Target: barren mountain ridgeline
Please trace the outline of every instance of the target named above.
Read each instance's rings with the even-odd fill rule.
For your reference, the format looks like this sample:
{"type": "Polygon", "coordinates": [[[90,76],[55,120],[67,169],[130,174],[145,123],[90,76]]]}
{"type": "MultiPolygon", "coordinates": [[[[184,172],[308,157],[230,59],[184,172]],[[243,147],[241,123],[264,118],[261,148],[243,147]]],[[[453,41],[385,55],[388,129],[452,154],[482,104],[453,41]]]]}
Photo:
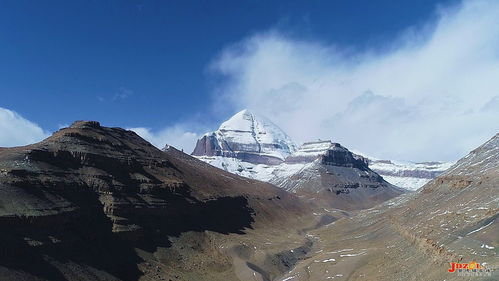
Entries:
{"type": "Polygon", "coordinates": [[[1,236],[0,274],[4,280],[219,280],[220,276],[228,280],[320,280],[330,277],[346,280],[362,280],[367,274],[377,280],[453,280],[459,276],[445,271],[450,262],[480,261],[488,270],[497,266],[498,227],[497,176],[499,143],[497,136],[456,163],[452,168],[424,186],[420,192],[407,194],[383,180],[381,176],[370,170],[366,159],[350,152],[339,144],[329,142],[307,143],[290,155],[271,172],[278,175],[267,183],[239,176],[214,167],[171,147],[159,150],[133,132],[117,128],[107,128],[94,121],[79,121],[37,144],[0,150],[0,223],[3,230],[1,236]],[[302,165],[291,173],[285,165],[302,165]],[[407,258],[400,259],[402,248],[407,258]]]}
{"type": "Polygon", "coordinates": [[[286,218],[304,216],[309,207],[298,201],[296,197],[271,185],[238,177],[219,170],[181,153],[173,148],[165,152],[160,151],[132,132],[117,128],[102,127],[96,122],[76,122],[70,127],[59,131],[43,142],[24,147],[4,149],[0,152],[1,185],[0,211],[3,241],[0,262],[2,266],[2,278],[11,279],[81,280],[86,279],[123,279],[134,280],[145,274],[138,266],[149,259],[140,256],[139,249],[152,255],[162,247],[167,250],[171,245],[168,236],[176,237],[185,232],[244,233],[246,229],[275,222],[285,223],[286,218]]]}

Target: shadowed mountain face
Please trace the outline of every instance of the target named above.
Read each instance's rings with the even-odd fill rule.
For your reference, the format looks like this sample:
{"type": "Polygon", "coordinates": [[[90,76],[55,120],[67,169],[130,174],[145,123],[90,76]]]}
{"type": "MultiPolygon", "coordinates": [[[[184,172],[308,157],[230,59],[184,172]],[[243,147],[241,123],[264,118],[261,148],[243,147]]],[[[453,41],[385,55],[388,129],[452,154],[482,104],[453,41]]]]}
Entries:
{"type": "Polygon", "coordinates": [[[308,209],[295,197],[271,185],[239,177],[222,171],[171,148],[164,152],[157,149],[132,132],[117,128],[101,127],[99,123],[81,121],[57,132],[43,142],[23,147],[0,149],[0,245],[0,280],[136,280],[145,273],[137,266],[145,260],[136,251],[153,253],[159,248],[168,248],[170,244],[168,237],[173,237],[189,231],[210,231],[223,234],[242,233],[247,229],[302,214],[308,209]]]}

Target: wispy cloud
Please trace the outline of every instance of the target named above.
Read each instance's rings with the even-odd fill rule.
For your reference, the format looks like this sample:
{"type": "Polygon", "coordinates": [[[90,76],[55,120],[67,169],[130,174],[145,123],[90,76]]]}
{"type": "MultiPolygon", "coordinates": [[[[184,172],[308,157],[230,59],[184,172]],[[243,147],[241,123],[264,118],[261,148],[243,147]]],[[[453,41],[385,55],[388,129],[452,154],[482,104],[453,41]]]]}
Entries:
{"type": "Polygon", "coordinates": [[[0,107],[0,147],[8,147],[25,145],[33,143],[40,141],[49,136],[49,132],[46,132],[36,124],[24,118],[16,112],[0,107]]]}
{"type": "Polygon", "coordinates": [[[128,98],[134,95],[135,93],[134,91],[128,88],[124,87],[120,87],[115,94],[110,97],[98,96],[96,97],[99,102],[104,102],[108,101],[113,102],[123,100],[128,98]]]}
{"type": "Polygon", "coordinates": [[[298,141],[330,138],[347,146],[381,158],[416,160],[453,160],[460,157],[498,132],[499,107],[499,1],[471,0],[456,6],[438,10],[436,18],[422,26],[412,28],[393,40],[390,44],[358,53],[317,41],[313,42],[288,37],[275,30],[259,33],[225,49],[210,68],[225,79],[217,88],[217,98],[227,101],[234,112],[242,108],[249,108],[269,117],[298,141]]]}
{"type": "Polygon", "coordinates": [[[134,91],[125,87],[121,87],[117,90],[119,91],[114,95],[112,99],[113,101],[126,99],[134,94],[134,91]]]}

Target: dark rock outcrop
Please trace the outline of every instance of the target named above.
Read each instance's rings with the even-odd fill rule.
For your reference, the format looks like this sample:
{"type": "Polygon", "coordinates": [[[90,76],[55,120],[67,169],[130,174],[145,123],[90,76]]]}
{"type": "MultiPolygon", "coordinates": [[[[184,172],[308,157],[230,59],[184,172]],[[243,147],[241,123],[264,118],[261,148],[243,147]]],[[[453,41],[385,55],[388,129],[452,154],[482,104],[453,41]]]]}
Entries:
{"type": "Polygon", "coordinates": [[[199,156],[222,156],[222,149],[218,143],[218,142],[213,134],[211,135],[205,135],[200,139],[197,142],[193,152],[192,151],[192,155],[199,156]]]}
{"type": "Polygon", "coordinates": [[[363,171],[368,171],[368,164],[367,159],[361,156],[353,154],[349,150],[337,143],[332,143],[332,146],[326,151],[324,155],[321,156],[321,163],[324,165],[340,166],[345,167],[356,168],[363,171]]]}

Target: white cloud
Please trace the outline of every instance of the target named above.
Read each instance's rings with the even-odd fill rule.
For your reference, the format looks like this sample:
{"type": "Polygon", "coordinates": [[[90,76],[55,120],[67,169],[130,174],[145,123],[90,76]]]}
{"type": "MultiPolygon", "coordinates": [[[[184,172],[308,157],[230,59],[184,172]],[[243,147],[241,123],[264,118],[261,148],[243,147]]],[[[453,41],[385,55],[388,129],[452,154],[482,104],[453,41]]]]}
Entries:
{"type": "Polygon", "coordinates": [[[359,53],[352,53],[346,49],[321,43],[294,39],[273,31],[257,34],[225,49],[210,68],[225,78],[217,89],[217,95],[236,111],[242,108],[249,108],[270,118],[299,142],[322,138],[331,138],[347,146],[377,157],[405,160],[456,160],[498,132],[499,110],[499,1],[473,0],[464,2],[459,6],[438,10],[437,18],[422,27],[415,27],[395,38],[390,46],[383,46],[359,53]]]}
{"type": "Polygon", "coordinates": [[[26,145],[40,141],[49,136],[49,133],[46,132],[36,124],[27,120],[15,112],[8,109],[2,108],[0,106],[0,147],[9,147],[26,145]]]}
{"type": "Polygon", "coordinates": [[[191,131],[186,126],[179,124],[170,127],[157,131],[152,131],[151,129],[142,127],[130,128],[128,129],[135,132],[140,136],[155,146],[160,149],[164,148],[166,144],[170,145],[189,154],[193,151],[197,140],[199,138],[199,134],[191,131]]]}

